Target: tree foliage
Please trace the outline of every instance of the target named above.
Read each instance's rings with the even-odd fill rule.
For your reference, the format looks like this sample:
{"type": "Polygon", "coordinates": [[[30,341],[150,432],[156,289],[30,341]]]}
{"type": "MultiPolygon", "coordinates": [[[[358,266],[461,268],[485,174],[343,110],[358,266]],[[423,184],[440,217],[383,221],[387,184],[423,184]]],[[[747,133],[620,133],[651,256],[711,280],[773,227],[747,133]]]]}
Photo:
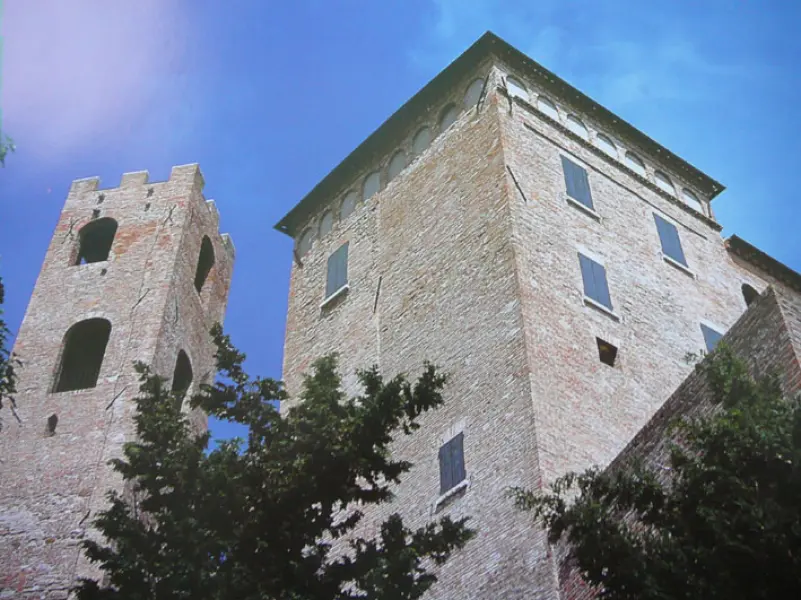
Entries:
{"type": "Polygon", "coordinates": [[[385,519],[375,537],[358,535],[365,508],[390,501],[392,487],[413,465],[390,458],[389,446],[394,437],[415,431],[420,415],[441,405],[446,377],[429,363],[415,384],[400,375],[386,382],[375,368],[357,373],[365,392],[357,398],[346,398],[341,390],[335,355],[319,359],[305,379],[299,403],[282,416],[273,403],[287,398],[281,384],[271,379],[250,378],[242,368],[244,358],[218,326],[212,331],[217,347],[217,362],[223,378],[191,399],[191,406],[223,420],[248,426],[247,439],[228,441],[209,451],[209,434],[194,434],[180,408],[180,400],[145,366],[137,365],[142,381],[135,420],[139,440],[126,444],[123,459],[111,462],[126,482],[127,494],[109,493],[110,507],[94,521],[109,543],[84,540],[87,556],[106,572],[107,587],[85,579],[78,590],[80,599],[351,599],[410,599],[419,597],[436,579],[430,566],[443,563],[473,535],[463,520],[442,519],[412,531],[396,513],[385,519]]]}
{"type": "Polygon", "coordinates": [[[552,544],[563,538],[569,545],[569,559],[600,597],[617,600],[748,599],[801,597],[801,402],[782,397],[778,376],[752,379],[744,363],[722,346],[698,368],[706,372],[715,404],[720,406],[706,417],[684,418],[672,425],[667,470],[644,466],[643,460],[624,469],[572,473],[558,479],[549,493],[512,490],[518,505],[546,524],[552,544]]]}
{"type": "MultiPolygon", "coordinates": [[[[14,396],[16,392],[17,375],[16,368],[20,366],[20,360],[11,354],[9,347],[11,334],[4,319],[2,306],[4,302],[5,290],[1,277],[0,279],[0,410],[9,403],[12,413],[15,408],[15,401],[14,396]]],[[[0,429],[2,429],[3,422],[0,419],[0,429]]]]}
{"type": "Polygon", "coordinates": [[[16,150],[16,147],[12,139],[6,135],[0,133],[0,167],[5,167],[5,161],[8,155],[16,150]]]}

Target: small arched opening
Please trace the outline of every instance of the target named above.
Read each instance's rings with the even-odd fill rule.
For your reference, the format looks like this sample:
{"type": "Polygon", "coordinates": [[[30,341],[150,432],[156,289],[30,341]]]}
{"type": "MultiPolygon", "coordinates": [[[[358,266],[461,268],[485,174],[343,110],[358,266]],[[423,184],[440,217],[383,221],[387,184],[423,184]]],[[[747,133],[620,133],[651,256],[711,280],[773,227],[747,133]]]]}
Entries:
{"type": "Polygon", "coordinates": [[[208,236],[204,236],[201,245],[196,271],[194,283],[197,293],[201,292],[210,272],[214,265],[215,259],[213,246],[208,236]]]}
{"type": "Polygon", "coordinates": [[[78,265],[107,261],[117,228],[117,222],[113,219],[107,217],[94,220],[90,222],[80,229],[78,236],[78,251],[74,264],[78,265]]]}
{"type": "Polygon", "coordinates": [[[190,388],[193,380],[193,372],[190,360],[186,353],[182,350],[180,350],[177,357],[172,380],[171,391],[181,400],[190,388]]]}
{"type": "Polygon", "coordinates": [[[749,306],[755,302],[759,297],[760,295],[758,291],[750,285],[744,282],[741,287],[743,297],[747,306],[749,306]]]}
{"type": "Polygon", "coordinates": [[[64,392],[92,388],[96,386],[104,357],[111,330],[111,324],[108,320],[100,318],[94,318],[82,321],[73,325],[67,332],[64,338],[63,350],[54,388],[54,392],[64,392]]]}

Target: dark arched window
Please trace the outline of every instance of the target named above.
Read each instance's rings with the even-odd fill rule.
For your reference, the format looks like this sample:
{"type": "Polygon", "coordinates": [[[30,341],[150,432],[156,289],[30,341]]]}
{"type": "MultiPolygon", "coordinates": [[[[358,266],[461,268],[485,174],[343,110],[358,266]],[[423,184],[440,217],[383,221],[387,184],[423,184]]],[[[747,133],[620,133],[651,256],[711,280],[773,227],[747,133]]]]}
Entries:
{"type": "Polygon", "coordinates": [[[201,245],[196,271],[194,284],[197,291],[200,293],[215,262],[214,252],[212,244],[208,236],[204,236],[201,245]]]}
{"type": "Polygon", "coordinates": [[[103,218],[94,220],[84,226],[79,232],[79,246],[77,256],[74,264],[77,265],[107,261],[117,228],[117,223],[114,219],[108,218],[103,218]]]}
{"type": "Polygon", "coordinates": [[[193,378],[193,373],[191,363],[186,353],[182,350],[180,350],[177,357],[172,382],[171,391],[181,396],[185,394],[191,385],[193,378]]]}
{"type": "Polygon", "coordinates": [[[743,284],[741,288],[743,296],[747,306],[749,306],[755,301],[759,298],[759,292],[754,288],[748,284],[743,284]]]}
{"type": "Polygon", "coordinates": [[[67,332],[65,336],[61,361],[57,374],[56,384],[54,388],[54,392],[61,392],[92,388],[96,386],[111,330],[111,324],[107,319],[95,318],[82,321],[73,325],[67,332]]]}

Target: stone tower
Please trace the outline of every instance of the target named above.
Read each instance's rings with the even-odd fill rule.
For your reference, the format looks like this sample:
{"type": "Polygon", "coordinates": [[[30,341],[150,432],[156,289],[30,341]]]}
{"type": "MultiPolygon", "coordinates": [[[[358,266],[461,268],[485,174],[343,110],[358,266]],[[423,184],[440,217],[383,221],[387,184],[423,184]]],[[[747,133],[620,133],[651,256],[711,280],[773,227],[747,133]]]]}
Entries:
{"type": "MultiPolygon", "coordinates": [[[[174,167],[168,181],[150,183],[146,172],[124,174],[119,188],[99,190],[97,178],[73,182],[13,349],[25,363],[20,373],[17,418],[5,408],[0,443],[0,597],[63,598],[77,576],[97,576],[78,547],[83,536],[95,534],[89,528],[94,515],[104,507],[106,490],[120,488],[121,482],[107,465],[108,460],[121,455],[122,444],[133,436],[132,399],[139,389],[133,363],[142,360],[178,388],[190,389],[214,375],[213,349],[208,330],[224,317],[235,254],[231,238],[218,232],[218,214],[213,202],[202,198],[203,178],[197,165],[174,167]]],[[[205,415],[193,413],[192,419],[198,427],[205,427],[205,415]]]]}
{"type": "Polygon", "coordinates": [[[390,511],[399,511],[417,527],[440,515],[471,516],[479,535],[443,567],[430,599],[559,598],[560,572],[542,532],[503,495],[507,486],[541,487],[564,473],[611,461],[691,371],[686,354],[711,348],[771,281],[762,270],[749,268],[723,241],[709,202],[723,189],[720,184],[489,32],[433,79],[348,156],[275,226],[295,239],[284,356],[284,380],[294,396],[312,359],[338,350],[346,392],[356,392],[353,371],[376,363],[386,376],[419,373],[424,360],[432,360],[451,374],[443,408],[425,416],[421,430],[398,440],[394,452],[416,465],[396,491],[397,501],[370,514],[363,533],[370,534],[390,511]]]}

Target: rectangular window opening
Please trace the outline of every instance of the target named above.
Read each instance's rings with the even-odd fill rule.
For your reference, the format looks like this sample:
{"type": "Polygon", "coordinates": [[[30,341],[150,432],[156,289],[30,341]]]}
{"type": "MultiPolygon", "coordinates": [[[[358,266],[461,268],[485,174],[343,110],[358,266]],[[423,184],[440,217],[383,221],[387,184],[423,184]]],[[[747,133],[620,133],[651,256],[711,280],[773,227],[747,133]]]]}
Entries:
{"type": "Polygon", "coordinates": [[[440,447],[439,454],[440,480],[440,495],[444,494],[466,479],[463,444],[463,433],[460,433],[440,447]]]}
{"type": "Polygon", "coordinates": [[[654,214],[655,221],[660,239],[663,254],[687,268],[687,263],[682,248],[677,228],[674,224],[669,222],[657,214],[654,214]]]}
{"type": "Polygon", "coordinates": [[[612,344],[600,338],[596,337],[596,339],[599,355],[599,360],[603,363],[611,367],[615,366],[616,359],[618,351],[618,348],[612,344]]]}
{"type": "Polygon", "coordinates": [[[327,266],[327,273],[325,297],[328,298],[348,284],[348,243],[346,242],[329,256],[327,266]]]}
{"type": "Polygon", "coordinates": [[[593,203],[586,170],[567,158],[563,156],[561,157],[567,195],[584,206],[592,211],[594,210],[593,203]]]}
{"type": "Polygon", "coordinates": [[[598,263],[580,253],[579,257],[585,296],[602,305],[613,311],[608,285],[605,268],[598,263]]]}

